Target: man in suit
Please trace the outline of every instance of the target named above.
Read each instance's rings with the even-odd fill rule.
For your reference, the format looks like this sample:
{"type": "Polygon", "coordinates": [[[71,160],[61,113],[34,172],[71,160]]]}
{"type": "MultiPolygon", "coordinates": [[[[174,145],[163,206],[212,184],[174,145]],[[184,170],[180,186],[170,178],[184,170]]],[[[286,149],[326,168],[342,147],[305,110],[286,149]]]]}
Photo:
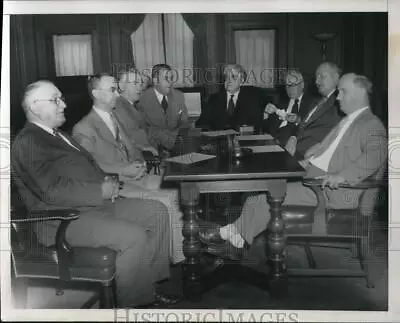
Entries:
{"type": "MultiPolygon", "coordinates": [[[[321,179],[328,207],[335,208],[353,208],[357,206],[361,190],[356,190],[339,188],[340,183],[357,184],[368,178],[382,178],[387,158],[387,135],[386,130],[381,122],[371,111],[369,105],[369,96],[372,86],[369,80],[364,76],[351,73],[345,75],[340,79],[338,100],[342,111],[346,114],[345,118],[332,129],[322,142],[310,148],[305,155],[307,159],[300,161],[306,169],[306,178],[317,178],[321,179]]],[[[265,229],[270,218],[269,207],[264,194],[248,198],[242,212],[242,216],[235,222],[222,227],[204,227],[200,233],[200,238],[207,243],[226,240],[237,249],[243,246],[245,241],[250,244],[256,236],[265,229]]],[[[284,204],[305,205],[315,206],[318,202],[312,190],[298,182],[288,183],[284,204]]]]}
{"type": "Polygon", "coordinates": [[[269,132],[273,137],[278,139],[281,144],[285,145],[290,136],[296,129],[296,125],[286,120],[287,116],[291,114],[298,116],[302,119],[305,118],[310,109],[313,98],[304,92],[304,81],[303,76],[299,70],[289,70],[285,78],[286,92],[287,96],[275,105],[271,103],[268,103],[264,111],[264,119],[263,128],[264,132],[269,132]]]}
{"type": "MultiPolygon", "coordinates": [[[[11,155],[11,163],[15,179],[26,206],[29,210],[52,209],[70,207],[80,210],[80,217],[69,225],[66,234],[67,239],[74,245],[99,247],[106,246],[117,251],[116,265],[117,295],[120,307],[129,307],[156,301],[163,306],[176,303],[177,299],[156,292],[154,283],[169,277],[169,261],[168,257],[169,225],[166,207],[156,201],[145,201],[137,199],[119,199],[119,183],[107,176],[84,148],[66,133],[60,132],[58,128],[65,122],[64,111],[66,106],[60,91],[50,81],[39,81],[28,85],[22,103],[27,119],[27,123],[14,140],[11,155]]],[[[58,221],[37,224],[36,230],[39,240],[46,245],[54,243],[58,221]]],[[[105,96],[115,96],[115,89],[101,89],[105,96]]]]}
{"type": "Polygon", "coordinates": [[[341,120],[342,116],[336,99],[337,95],[337,86],[340,76],[340,69],[334,63],[324,62],[317,67],[316,74],[316,83],[318,90],[322,97],[312,105],[308,114],[302,119],[298,118],[290,121],[298,124],[293,135],[289,139],[285,147],[290,153],[295,155],[299,160],[303,159],[306,151],[315,144],[323,140],[333,127],[341,120]]]}
{"type": "Polygon", "coordinates": [[[144,88],[144,81],[143,76],[137,69],[131,69],[129,70],[124,70],[119,73],[119,83],[120,95],[116,100],[114,113],[116,117],[125,129],[127,131],[127,135],[132,139],[136,146],[140,146],[143,150],[152,152],[153,154],[157,154],[156,147],[151,146],[147,137],[145,121],[141,113],[138,109],[137,105],[144,88]]]}
{"type": "Polygon", "coordinates": [[[118,174],[125,183],[124,188],[120,193],[122,196],[158,200],[162,202],[167,206],[171,225],[171,257],[174,263],[184,260],[182,245],[183,241],[181,220],[182,214],[176,206],[175,200],[178,199],[178,190],[159,190],[160,176],[146,174],[146,169],[142,154],[135,146],[127,135],[122,123],[122,119],[115,118],[114,113],[118,112],[118,108],[114,110],[115,102],[119,97],[117,92],[112,90],[116,85],[114,77],[104,74],[92,78],[89,82],[89,91],[93,101],[93,108],[73,129],[73,138],[90,153],[98,164],[104,171],[118,174]]]}
{"type": "Polygon", "coordinates": [[[243,86],[247,77],[245,69],[241,65],[235,64],[229,64],[224,69],[224,90],[211,95],[205,108],[202,112],[200,117],[196,123],[196,126],[213,130],[218,130],[230,128],[236,128],[242,125],[253,126],[256,132],[261,128],[262,122],[262,115],[265,104],[263,97],[260,90],[254,87],[243,86]]]}
{"type": "Polygon", "coordinates": [[[91,111],[79,122],[74,127],[72,132],[74,139],[90,153],[105,172],[116,173],[123,179],[138,179],[144,176],[146,168],[143,155],[141,149],[142,147],[138,145],[129,137],[125,128],[115,114],[114,109],[116,101],[119,96],[117,83],[113,77],[107,74],[100,74],[92,77],[88,83],[89,94],[93,100],[93,106],[91,111]]]}
{"type": "Polygon", "coordinates": [[[157,64],[152,69],[152,80],[153,86],[148,88],[143,94],[139,100],[138,107],[144,117],[149,140],[152,145],[168,151],[174,147],[177,136],[182,128],[186,129],[190,127],[187,108],[185,104],[184,96],[182,92],[172,88],[173,81],[173,72],[170,66],[165,64],[157,64]]]}

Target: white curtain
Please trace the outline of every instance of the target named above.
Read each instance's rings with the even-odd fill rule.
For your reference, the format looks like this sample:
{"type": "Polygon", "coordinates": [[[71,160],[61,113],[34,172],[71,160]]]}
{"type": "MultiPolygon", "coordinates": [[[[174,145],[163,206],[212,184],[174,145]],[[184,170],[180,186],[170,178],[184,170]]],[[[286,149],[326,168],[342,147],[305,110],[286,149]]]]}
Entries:
{"type": "Polygon", "coordinates": [[[54,55],[55,55],[56,75],[60,76],[93,75],[93,67],[92,44],[91,35],[53,35],[54,55]]]}
{"type": "Polygon", "coordinates": [[[134,58],[135,66],[138,69],[145,72],[146,74],[151,75],[151,67],[156,64],[165,63],[163,51],[162,28],[162,23],[161,14],[147,14],[142,24],[131,36],[132,46],[134,58]]]}
{"type": "Polygon", "coordinates": [[[275,61],[275,30],[239,30],[234,32],[236,55],[236,62],[241,65],[246,69],[248,75],[246,85],[251,85],[270,88],[274,86],[275,79],[274,75],[275,61]]]}
{"type": "Polygon", "coordinates": [[[184,20],[181,14],[164,14],[164,27],[161,14],[147,14],[142,24],[131,36],[135,67],[150,75],[151,69],[155,64],[165,63],[171,66],[174,72],[174,86],[182,87],[185,86],[193,86],[193,42],[194,34],[184,20]],[[165,35],[165,43],[166,61],[164,57],[163,39],[162,41],[163,28],[165,35]]]}
{"type": "Polygon", "coordinates": [[[194,34],[185,21],[182,15],[178,13],[175,14],[165,14],[165,36],[167,65],[168,64],[173,67],[174,70],[175,86],[184,87],[193,87],[193,44],[194,34]]]}

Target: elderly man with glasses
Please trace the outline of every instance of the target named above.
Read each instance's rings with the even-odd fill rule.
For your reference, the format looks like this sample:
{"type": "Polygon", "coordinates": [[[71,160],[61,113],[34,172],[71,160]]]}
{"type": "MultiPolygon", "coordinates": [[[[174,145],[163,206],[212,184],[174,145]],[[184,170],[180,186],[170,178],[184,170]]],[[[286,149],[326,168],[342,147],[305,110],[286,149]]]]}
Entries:
{"type": "MultiPolygon", "coordinates": [[[[120,199],[120,183],[105,173],[85,148],[66,133],[60,132],[58,128],[65,122],[64,112],[66,105],[58,88],[48,81],[39,81],[27,86],[22,103],[27,119],[27,123],[14,140],[11,153],[11,162],[13,178],[28,210],[35,210],[71,207],[80,210],[80,217],[70,224],[66,232],[67,239],[71,244],[79,246],[106,246],[117,251],[116,265],[117,273],[117,297],[120,307],[132,307],[144,304],[165,306],[178,302],[177,298],[157,293],[154,283],[169,277],[169,258],[168,245],[170,234],[167,210],[161,202],[129,198],[120,199]]],[[[94,107],[100,111],[99,119],[110,113],[108,106],[112,105],[118,94],[113,77],[105,76],[100,79],[95,79],[90,85],[94,99],[94,107]]],[[[44,245],[54,244],[58,221],[41,223],[35,229],[39,239],[44,245]]],[[[104,132],[110,131],[104,123],[104,132]]],[[[142,170],[137,170],[138,176],[142,170]]]]}
{"type": "Polygon", "coordinates": [[[275,104],[270,103],[265,107],[263,128],[265,132],[268,132],[276,138],[284,146],[291,135],[295,130],[296,125],[290,121],[290,118],[297,117],[304,118],[310,110],[313,99],[310,94],[304,93],[304,81],[302,73],[297,70],[289,70],[286,75],[285,79],[286,97],[280,100],[275,104]]]}

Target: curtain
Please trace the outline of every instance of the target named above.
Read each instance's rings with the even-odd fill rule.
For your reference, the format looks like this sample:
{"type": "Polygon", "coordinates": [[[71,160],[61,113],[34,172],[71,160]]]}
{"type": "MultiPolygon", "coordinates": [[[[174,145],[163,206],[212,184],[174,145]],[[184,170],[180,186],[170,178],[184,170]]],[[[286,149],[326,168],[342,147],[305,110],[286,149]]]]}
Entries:
{"type": "Polygon", "coordinates": [[[166,59],[167,63],[173,67],[174,71],[174,85],[181,87],[192,87],[194,82],[193,79],[193,44],[194,34],[183,18],[181,14],[177,13],[178,14],[165,14],[165,31],[166,59]]]}
{"type": "Polygon", "coordinates": [[[54,52],[55,58],[56,76],[66,76],[89,75],[93,75],[93,60],[91,35],[53,35],[54,52]]]}
{"type": "Polygon", "coordinates": [[[165,63],[163,46],[162,23],[161,14],[147,14],[142,24],[135,32],[131,34],[131,44],[136,68],[142,71],[146,74],[150,75],[152,66],[156,64],[165,63]]]}
{"type": "Polygon", "coordinates": [[[247,72],[247,80],[246,85],[250,85],[268,88],[274,87],[275,80],[274,76],[275,58],[275,30],[238,30],[234,32],[236,56],[236,62],[245,68],[247,72]]]}

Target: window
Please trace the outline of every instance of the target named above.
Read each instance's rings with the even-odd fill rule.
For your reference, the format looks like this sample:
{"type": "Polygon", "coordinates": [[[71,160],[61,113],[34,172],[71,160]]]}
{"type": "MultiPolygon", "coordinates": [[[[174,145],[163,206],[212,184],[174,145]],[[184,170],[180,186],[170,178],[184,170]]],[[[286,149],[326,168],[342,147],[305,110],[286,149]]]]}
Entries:
{"type": "Polygon", "coordinates": [[[247,78],[246,85],[251,85],[268,88],[274,87],[275,80],[274,77],[275,57],[275,30],[236,30],[234,33],[236,56],[236,62],[244,67],[248,73],[247,78]]]}
{"type": "Polygon", "coordinates": [[[151,69],[155,64],[165,63],[171,66],[174,71],[174,76],[175,86],[184,87],[193,87],[193,41],[194,35],[181,14],[147,14],[143,23],[131,36],[135,67],[150,75],[151,69]]]}
{"type": "Polygon", "coordinates": [[[92,42],[91,35],[53,35],[54,56],[55,60],[56,74],[57,77],[66,76],[93,75],[93,69],[92,42]]]}

